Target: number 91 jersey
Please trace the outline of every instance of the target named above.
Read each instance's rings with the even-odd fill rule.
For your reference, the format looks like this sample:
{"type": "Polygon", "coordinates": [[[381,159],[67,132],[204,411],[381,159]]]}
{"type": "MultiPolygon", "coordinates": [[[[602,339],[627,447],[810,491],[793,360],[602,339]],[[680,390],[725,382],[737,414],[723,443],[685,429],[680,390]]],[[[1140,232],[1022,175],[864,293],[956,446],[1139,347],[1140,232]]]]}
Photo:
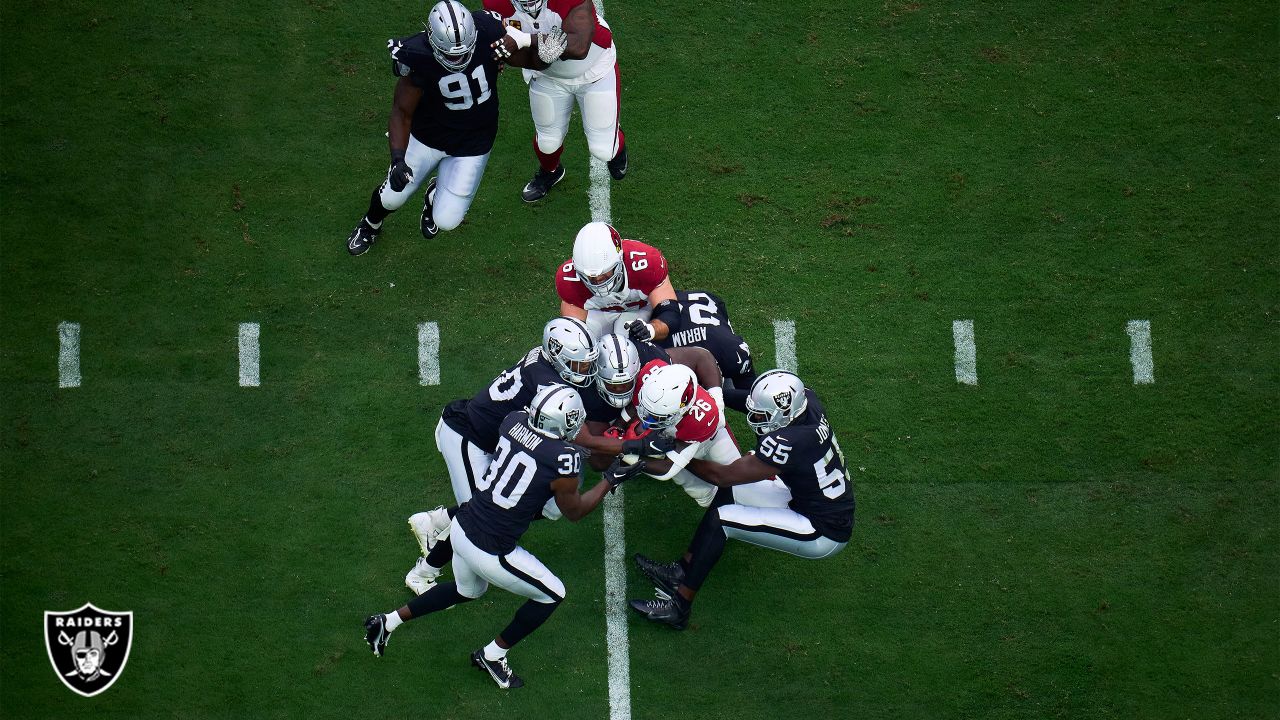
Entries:
{"type": "Polygon", "coordinates": [[[791,424],[760,437],[755,454],[757,458],[778,470],[778,477],[792,492],[790,508],[809,519],[816,530],[832,540],[845,543],[850,539],[853,524],[855,503],[842,452],[826,418],[823,407],[812,389],[806,389],[807,407],[805,414],[795,419],[791,424]]]}
{"type": "Polygon", "coordinates": [[[497,83],[498,64],[489,45],[505,35],[501,22],[488,13],[472,11],[478,37],[472,57],[465,69],[456,71],[445,68],[435,58],[425,31],[412,36],[388,41],[393,73],[406,78],[424,91],[412,118],[411,133],[419,142],[455,157],[484,155],[491,151],[497,131],[499,112],[497,83]]]}
{"type": "Polygon", "coordinates": [[[578,449],[565,442],[533,431],[527,423],[528,413],[524,411],[513,411],[502,420],[495,458],[482,478],[477,478],[475,492],[470,501],[460,507],[459,520],[468,538],[480,549],[495,555],[504,555],[514,550],[530,523],[542,514],[543,507],[554,495],[551,485],[557,478],[580,475],[582,458],[578,449]]]}

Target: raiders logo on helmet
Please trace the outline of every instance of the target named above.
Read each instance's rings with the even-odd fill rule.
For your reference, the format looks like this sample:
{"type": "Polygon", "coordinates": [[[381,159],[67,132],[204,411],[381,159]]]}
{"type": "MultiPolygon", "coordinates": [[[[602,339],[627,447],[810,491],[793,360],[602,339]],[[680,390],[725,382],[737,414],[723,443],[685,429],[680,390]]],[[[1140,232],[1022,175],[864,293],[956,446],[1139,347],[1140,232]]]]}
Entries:
{"type": "Polygon", "coordinates": [[[789,411],[791,407],[793,398],[790,392],[781,392],[774,395],[773,399],[777,407],[785,411],[789,411]]]}
{"type": "Polygon", "coordinates": [[[76,610],[63,612],[45,611],[45,637],[48,656],[59,679],[71,690],[86,697],[92,697],[105,691],[118,679],[128,659],[131,646],[133,613],[105,611],[87,603],[76,610]]]}
{"type": "Polygon", "coordinates": [[[548,348],[552,356],[559,355],[563,348],[563,344],[556,338],[553,337],[548,339],[548,348]]]}

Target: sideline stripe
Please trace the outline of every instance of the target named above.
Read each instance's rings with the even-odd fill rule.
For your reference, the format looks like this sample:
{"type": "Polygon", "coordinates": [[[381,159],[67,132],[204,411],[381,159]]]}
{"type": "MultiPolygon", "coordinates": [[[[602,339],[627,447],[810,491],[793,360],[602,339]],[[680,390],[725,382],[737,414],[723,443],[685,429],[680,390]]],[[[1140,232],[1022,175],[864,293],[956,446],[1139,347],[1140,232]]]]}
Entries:
{"type": "MultiPolygon", "coordinates": [[[[624,495],[624,489],[620,487],[605,498],[604,504],[606,637],[608,660],[609,712],[610,720],[631,720],[631,711],[629,655],[629,640],[627,632],[626,605],[624,495]]],[[[588,194],[592,220],[611,223],[611,180],[606,164],[592,157],[590,161],[590,183],[588,194]]],[[[596,13],[603,19],[604,9],[602,0],[593,0],[596,13]]]]}
{"type": "Polygon", "coordinates": [[[81,387],[80,357],[80,341],[81,331],[79,323],[60,322],[57,327],[60,345],[58,366],[59,370],[59,388],[65,388],[81,387]]]}
{"type": "Polygon", "coordinates": [[[798,374],[798,361],[796,355],[796,333],[795,322],[791,320],[774,320],[776,368],[785,370],[798,374]]]}
{"type": "Polygon", "coordinates": [[[1151,344],[1150,320],[1131,320],[1127,323],[1126,330],[1131,339],[1131,362],[1133,369],[1133,384],[1154,384],[1154,371],[1151,344]]]}
{"type": "Polygon", "coordinates": [[[260,347],[259,343],[260,327],[258,323],[240,323],[239,328],[239,386],[244,387],[260,387],[260,347]]]}
{"type": "Polygon", "coordinates": [[[436,322],[427,322],[418,324],[418,358],[420,386],[432,386],[440,384],[439,348],[439,329],[436,322]]]}
{"type": "Polygon", "coordinates": [[[954,320],[953,325],[953,336],[955,348],[955,376],[957,382],[968,385],[977,385],[978,381],[976,369],[976,348],[974,337],[973,320],[954,320]]]}

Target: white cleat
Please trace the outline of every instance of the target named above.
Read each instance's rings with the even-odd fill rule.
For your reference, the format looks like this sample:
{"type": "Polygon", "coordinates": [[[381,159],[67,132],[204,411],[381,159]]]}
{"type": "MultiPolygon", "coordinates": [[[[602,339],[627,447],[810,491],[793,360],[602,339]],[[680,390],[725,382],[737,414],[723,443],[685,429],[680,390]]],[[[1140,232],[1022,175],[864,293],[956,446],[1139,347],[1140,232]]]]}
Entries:
{"type": "Polygon", "coordinates": [[[438,540],[447,538],[451,522],[445,507],[441,506],[431,510],[414,514],[408,520],[409,528],[419,543],[423,557],[429,553],[438,540]]]}
{"type": "Polygon", "coordinates": [[[405,584],[416,595],[421,595],[435,586],[435,581],[440,575],[442,571],[429,566],[424,557],[419,557],[414,567],[405,575],[405,584]]]}

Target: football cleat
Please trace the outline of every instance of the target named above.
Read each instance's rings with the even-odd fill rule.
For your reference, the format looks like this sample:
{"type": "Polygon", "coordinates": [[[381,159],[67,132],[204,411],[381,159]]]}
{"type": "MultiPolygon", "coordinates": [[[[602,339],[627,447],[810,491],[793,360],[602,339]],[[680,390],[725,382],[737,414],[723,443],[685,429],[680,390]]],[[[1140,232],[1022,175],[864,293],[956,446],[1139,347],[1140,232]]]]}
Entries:
{"type": "Polygon", "coordinates": [[[546,196],[552,187],[563,179],[566,173],[563,165],[558,165],[554,171],[549,172],[539,168],[531,180],[527,183],[522,192],[522,199],[528,203],[536,202],[546,196]]]}
{"type": "Polygon", "coordinates": [[[486,671],[500,688],[505,689],[522,687],[524,683],[510,668],[505,657],[495,661],[491,661],[485,658],[483,649],[474,651],[471,655],[472,664],[481,670],[486,671]]]}
{"type": "Polygon", "coordinates": [[[607,162],[607,166],[612,178],[616,181],[622,180],[626,176],[628,169],[628,159],[626,147],[624,143],[619,149],[614,158],[607,162]]]}
{"type": "Polygon", "coordinates": [[[443,506],[439,506],[431,511],[420,512],[413,515],[408,519],[408,524],[412,533],[418,542],[424,557],[428,554],[438,541],[447,538],[451,523],[447,510],[443,506]]]}
{"type": "Polygon", "coordinates": [[[424,198],[424,205],[420,220],[420,227],[423,237],[427,239],[432,239],[438,234],[439,229],[433,218],[433,203],[436,190],[437,181],[437,177],[432,177],[428,182],[424,198]]]}
{"type": "Polygon", "coordinates": [[[365,218],[363,218],[349,236],[347,240],[347,249],[351,255],[360,255],[366,252],[369,248],[377,239],[380,232],[380,228],[373,228],[365,218]]]}
{"type": "Polygon", "coordinates": [[[637,553],[634,557],[634,561],[643,574],[653,583],[660,596],[666,599],[674,598],[677,589],[685,577],[685,572],[678,562],[660,563],[637,553]]]}
{"type": "Polygon", "coordinates": [[[659,599],[650,600],[631,600],[629,604],[632,608],[652,621],[666,624],[678,630],[684,630],[687,624],[690,612],[689,605],[683,608],[673,599],[659,599]]]}
{"type": "Polygon", "coordinates": [[[425,557],[419,557],[414,567],[405,575],[405,585],[417,595],[421,595],[435,586],[435,582],[442,571],[428,565],[425,557]]]}
{"type": "Polygon", "coordinates": [[[389,637],[389,633],[386,629],[385,615],[380,614],[370,616],[365,620],[364,625],[366,629],[365,638],[375,656],[379,657],[383,656],[389,637]]]}

